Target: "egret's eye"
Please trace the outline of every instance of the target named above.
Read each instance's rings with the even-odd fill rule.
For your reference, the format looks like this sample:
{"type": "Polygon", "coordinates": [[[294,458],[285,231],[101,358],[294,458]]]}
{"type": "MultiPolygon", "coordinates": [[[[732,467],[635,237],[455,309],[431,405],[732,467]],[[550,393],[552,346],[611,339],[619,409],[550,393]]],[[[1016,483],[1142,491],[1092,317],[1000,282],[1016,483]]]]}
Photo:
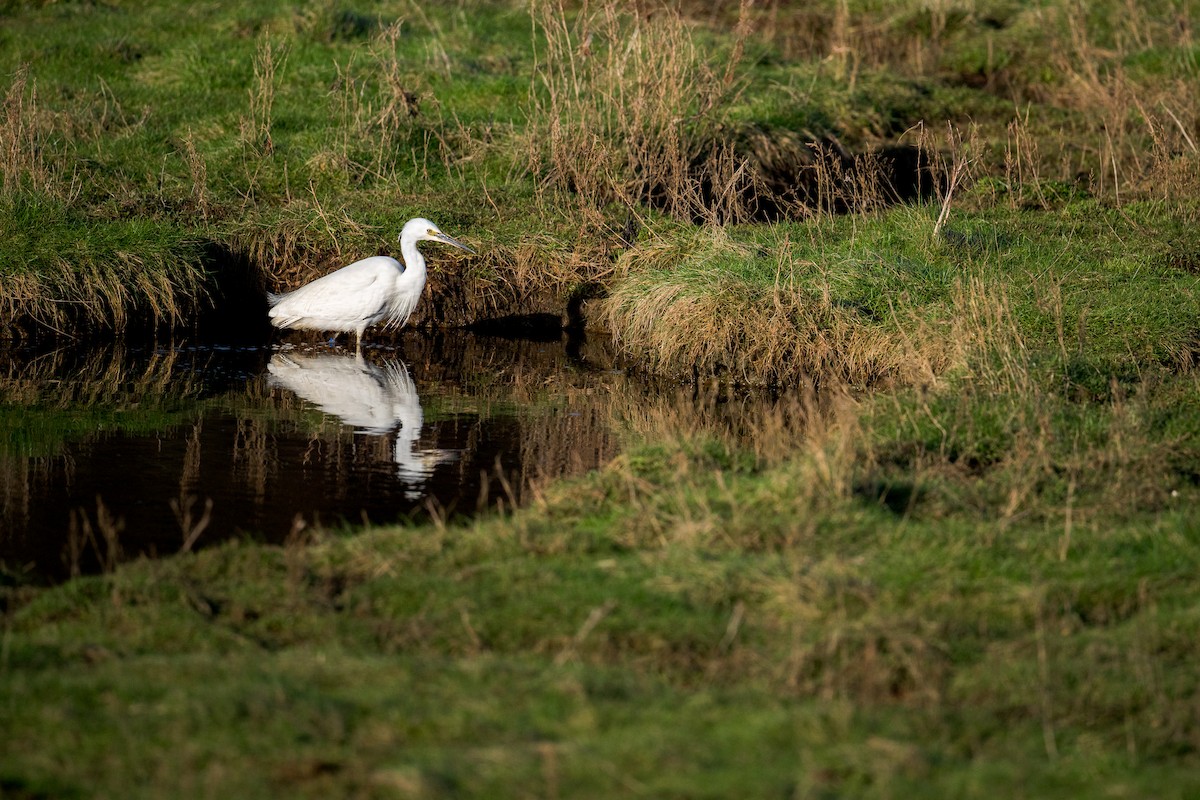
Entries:
{"type": "Polygon", "coordinates": [[[435,229],[429,229],[427,233],[427,235],[431,236],[435,236],[439,235],[439,231],[435,229]]]}

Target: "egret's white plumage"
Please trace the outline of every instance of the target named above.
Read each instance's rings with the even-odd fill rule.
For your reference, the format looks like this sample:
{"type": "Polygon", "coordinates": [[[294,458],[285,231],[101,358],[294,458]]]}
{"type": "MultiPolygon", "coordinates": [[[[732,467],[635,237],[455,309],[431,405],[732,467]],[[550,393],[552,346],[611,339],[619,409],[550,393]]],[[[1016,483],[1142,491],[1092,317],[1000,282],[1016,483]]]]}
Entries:
{"type": "Polygon", "coordinates": [[[428,219],[416,218],[406,223],[399,237],[403,263],[387,256],[375,256],[360,260],[287,293],[269,295],[271,323],[277,327],[356,333],[356,347],[361,348],[361,339],[366,328],[379,323],[400,326],[405,323],[415,308],[426,281],[426,261],[415,245],[420,241],[434,241],[446,243],[472,253],[471,248],[444,233],[428,219]]]}

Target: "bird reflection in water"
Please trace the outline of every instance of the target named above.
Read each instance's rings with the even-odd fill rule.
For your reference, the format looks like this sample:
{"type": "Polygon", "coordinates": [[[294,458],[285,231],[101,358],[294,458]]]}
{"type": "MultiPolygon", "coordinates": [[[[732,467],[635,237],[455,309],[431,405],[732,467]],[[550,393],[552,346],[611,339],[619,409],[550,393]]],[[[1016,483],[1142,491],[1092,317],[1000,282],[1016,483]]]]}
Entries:
{"type": "Polygon", "coordinates": [[[394,457],[398,475],[407,488],[405,495],[414,500],[420,497],[424,486],[438,464],[456,459],[454,451],[417,447],[423,424],[423,413],[416,387],[404,362],[393,358],[377,365],[358,356],[330,354],[292,354],[276,353],[268,364],[269,384],[284,388],[314,405],[325,414],[336,417],[359,433],[375,436],[395,434],[394,457]]]}

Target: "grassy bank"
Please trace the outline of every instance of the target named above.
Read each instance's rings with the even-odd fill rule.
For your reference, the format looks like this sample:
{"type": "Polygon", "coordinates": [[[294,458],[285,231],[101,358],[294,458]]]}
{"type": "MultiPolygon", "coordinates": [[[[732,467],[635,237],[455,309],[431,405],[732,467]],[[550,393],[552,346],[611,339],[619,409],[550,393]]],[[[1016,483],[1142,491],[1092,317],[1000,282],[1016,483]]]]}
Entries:
{"type": "Polygon", "coordinates": [[[940,234],[948,212],[1000,211],[1051,210],[1074,197],[1116,206],[1141,197],[1173,204],[1196,194],[1196,53],[1189,4],[988,4],[931,10],[916,2],[883,13],[867,4],[834,2],[765,8],[723,3],[703,13],[687,5],[641,16],[614,4],[567,11],[555,3],[474,2],[422,10],[405,3],[297,4],[265,1],[178,9],[169,4],[10,4],[0,68],[7,80],[2,171],[5,298],[3,329],[9,338],[92,329],[123,330],[135,319],[160,327],[186,322],[233,286],[243,294],[290,287],[354,258],[389,249],[403,220],[421,213],[479,245],[476,259],[446,253],[416,323],[459,324],[515,312],[564,311],[579,291],[634,291],[615,280],[612,259],[631,242],[669,247],[692,234],[671,224],[815,220],[849,210],[868,215],[900,199],[927,204],[940,234]],[[248,263],[257,277],[248,284],[240,273],[248,263]]]}
{"type": "Polygon", "coordinates": [[[975,316],[1003,317],[1030,339],[1034,357],[1050,351],[1070,364],[1070,379],[1104,383],[1111,376],[1131,376],[1143,365],[1188,370],[1196,360],[1196,276],[1190,262],[1196,247],[1196,204],[1129,203],[1116,210],[1089,198],[1062,204],[1053,211],[985,211],[956,216],[938,232],[935,207],[895,208],[866,219],[840,218],[818,223],[687,229],[627,251],[617,262],[618,279],[604,304],[605,320],[621,345],[651,370],[678,375],[718,375],[741,384],[792,385],[807,378],[858,385],[921,384],[961,370],[978,345],[975,316]]]}
{"type": "Polygon", "coordinates": [[[625,452],[596,474],[534,490],[531,505],[507,518],[332,536],[317,531],[277,548],[242,542],[163,560],[142,561],[50,590],[8,589],[0,670],[5,748],[0,770],[6,791],[27,795],[452,796],[927,796],[1189,796],[1196,791],[1197,599],[1192,580],[1200,553],[1193,508],[1200,496],[1200,393],[1194,372],[1171,357],[1136,359],[1096,332],[1078,339],[1046,335],[1054,315],[1038,327],[978,279],[956,288],[962,342],[954,370],[925,386],[864,395],[827,386],[792,391],[770,412],[745,417],[734,431],[716,417],[683,417],[671,401],[614,403],[608,410],[625,452]]]}
{"type": "Polygon", "coordinates": [[[624,454],[593,475],[532,490],[530,506],[502,519],[299,539],[282,548],[236,543],[42,589],[7,588],[0,661],[0,790],[23,795],[892,797],[1191,796],[1198,790],[1197,591],[1200,412],[1195,364],[1200,327],[1196,4],[830,3],[678,8],[639,16],[610,3],[563,11],[553,3],[191,5],[12,4],[0,58],[11,79],[6,119],[4,287],[31,287],[3,324],[16,337],[54,326],[103,327],[141,307],[165,325],[220,292],[213,246],[254,266],[266,287],[290,286],[348,258],[383,250],[405,217],[425,213],[484,253],[470,262],[439,252],[421,322],[457,323],[516,310],[561,310],[573,295],[614,335],[636,370],[683,377],[735,404],[745,384],[771,384],[782,396],[776,412],[745,419],[738,433],[662,404],[612,404],[624,454]],[[53,316],[70,299],[86,312],[53,316]]]}

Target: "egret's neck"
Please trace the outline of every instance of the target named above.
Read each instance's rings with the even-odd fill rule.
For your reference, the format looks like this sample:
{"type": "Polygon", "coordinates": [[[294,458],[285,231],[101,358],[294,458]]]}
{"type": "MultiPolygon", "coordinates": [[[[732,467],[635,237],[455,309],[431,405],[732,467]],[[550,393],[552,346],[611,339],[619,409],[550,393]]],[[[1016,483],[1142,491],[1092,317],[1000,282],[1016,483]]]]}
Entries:
{"type": "Polygon", "coordinates": [[[426,263],[424,258],[417,248],[416,241],[412,240],[402,239],[400,243],[400,247],[405,267],[405,276],[424,278],[426,274],[426,263]]]}

